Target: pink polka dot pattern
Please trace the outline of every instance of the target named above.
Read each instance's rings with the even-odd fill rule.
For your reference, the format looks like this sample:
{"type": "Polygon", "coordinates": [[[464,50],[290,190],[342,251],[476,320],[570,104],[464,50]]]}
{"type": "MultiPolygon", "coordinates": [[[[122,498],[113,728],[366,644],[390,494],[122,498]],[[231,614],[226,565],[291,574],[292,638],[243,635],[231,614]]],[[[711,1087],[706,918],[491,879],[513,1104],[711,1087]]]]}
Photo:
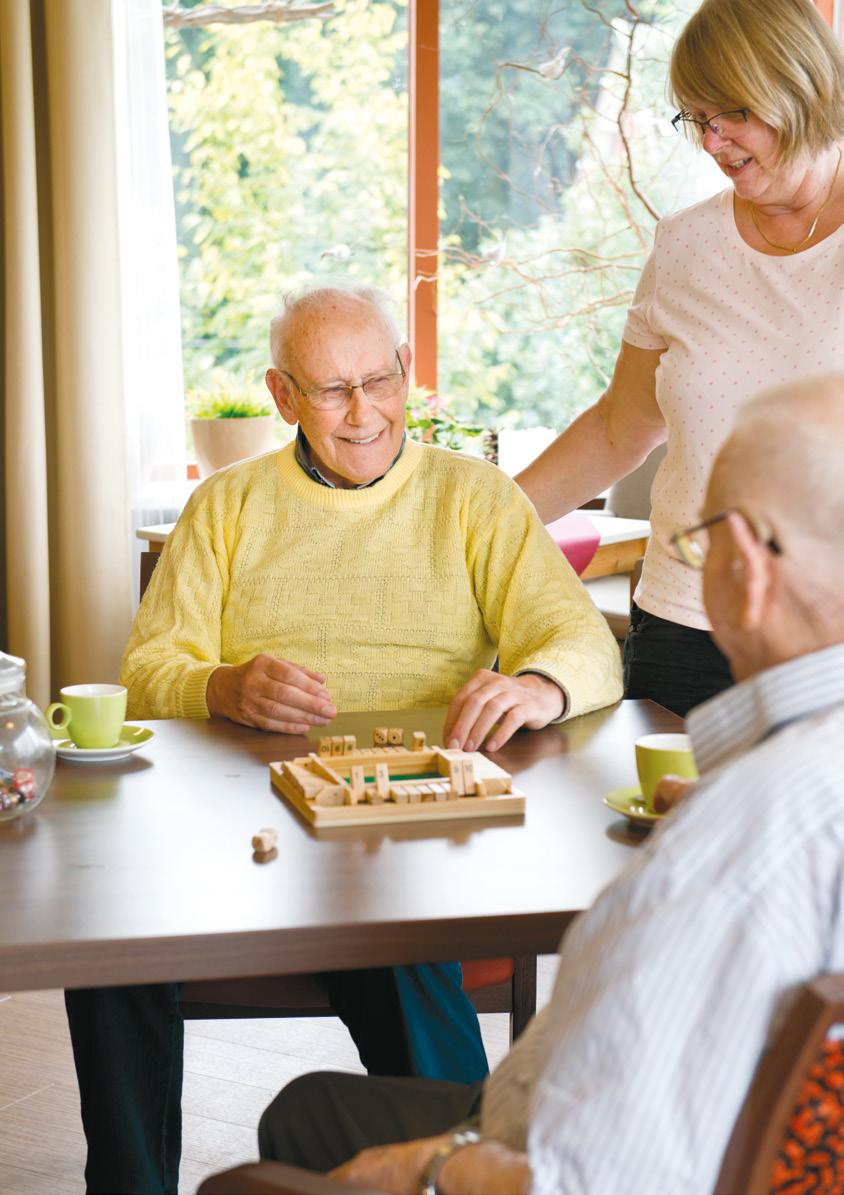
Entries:
{"type": "Polygon", "coordinates": [[[758,391],[801,378],[844,369],[844,226],[812,248],[789,257],[769,256],[750,247],[740,238],[733,215],[731,187],[719,194],[660,221],[653,250],[644,269],[626,323],[624,339],[636,347],[664,350],[657,373],[657,399],[668,426],[668,449],[652,487],[652,537],[636,599],[650,612],[683,624],[708,629],[702,603],[700,577],[675,559],[668,544],[672,531],[698,520],[712,461],[728,435],[737,409],[758,391]]]}

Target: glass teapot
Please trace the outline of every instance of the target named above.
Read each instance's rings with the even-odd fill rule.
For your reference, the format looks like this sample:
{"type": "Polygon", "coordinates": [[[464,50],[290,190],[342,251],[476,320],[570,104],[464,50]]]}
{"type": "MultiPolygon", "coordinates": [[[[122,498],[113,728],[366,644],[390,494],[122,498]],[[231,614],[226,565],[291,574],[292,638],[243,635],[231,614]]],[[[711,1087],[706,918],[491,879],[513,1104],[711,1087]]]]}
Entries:
{"type": "Polygon", "coordinates": [[[55,753],[52,736],[42,712],[25,695],[25,661],[0,652],[0,823],[36,807],[49,787],[55,769],[55,753]]]}

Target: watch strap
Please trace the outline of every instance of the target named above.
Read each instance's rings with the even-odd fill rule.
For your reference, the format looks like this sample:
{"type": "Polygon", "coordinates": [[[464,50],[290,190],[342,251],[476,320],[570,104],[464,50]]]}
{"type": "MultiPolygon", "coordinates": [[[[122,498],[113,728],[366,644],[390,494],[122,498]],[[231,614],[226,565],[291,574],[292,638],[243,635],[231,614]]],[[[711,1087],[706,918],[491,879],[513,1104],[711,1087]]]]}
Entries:
{"type": "Polygon", "coordinates": [[[420,1195],[438,1195],[437,1182],[440,1174],[447,1161],[458,1151],[470,1145],[480,1143],[483,1139],[480,1133],[477,1129],[469,1127],[459,1127],[452,1132],[440,1148],[433,1155],[426,1166],[421,1176],[418,1191],[420,1195]]]}

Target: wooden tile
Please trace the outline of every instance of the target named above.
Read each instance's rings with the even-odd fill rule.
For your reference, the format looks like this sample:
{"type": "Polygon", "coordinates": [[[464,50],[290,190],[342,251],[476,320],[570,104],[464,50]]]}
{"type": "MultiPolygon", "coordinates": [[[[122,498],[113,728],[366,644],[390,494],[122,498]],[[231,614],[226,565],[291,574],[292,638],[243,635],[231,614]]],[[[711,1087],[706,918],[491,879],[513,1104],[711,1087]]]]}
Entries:
{"type": "MultiPolygon", "coordinates": [[[[30,1169],[4,1164],[2,1178],[4,1195],[82,1195],[85,1187],[80,1175],[79,1179],[71,1177],[66,1179],[60,1178],[54,1174],[46,1175],[35,1169],[30,1169]]],[[[35,1160],[33,1166],[40,1164],[35,1160]]]]}
{"type": "Polygon", "coordinates": [[[187,1161],[199,1161],[213,1168],[223,1168],[232,1156],[241,1159],[257,1156],[257,1118],[252,1125],[247,1126],[216,1120],[210,1117],[185,1114],[183,1118],[183,1141],[182,1156],[187,1161]]]}
{"type": "Polygon", "coordinates": [[[301,1072],[326,1066],[362,1072],[356,1048],[345,1026],[336,1018],[278,1018],[274,1019],[193,1022],[187,1024],[186,1043],[186,1068],[201,1074],[269,1088],[276,1086],[275,1071],[278,1067],[287,1068],[291,1059],[301,1066],[301,1072]]]}
{"type": "Polygon", "coordinates": [[[67,1090],[52,1086],[3,1109],[0,1139],[0,1170],[4,1175],[9,1167],[37,1170],[39,1174],[70,1184],[77,1178],[80,1182],[80,1189],[84,1189],[82,1178],[86,1148],[76,1099],[67,1090]]]}
{"type": "Polygon", "coordinates": [[[257,1086],[228,1079],[211,1077],[191,1071],[183,1095],[183,1112],[199,1120],[204,1117],[255,1131],[262,1113],[277,1093],[280,1086],[287,1082],[289,1072],[297,1068],[291,1065],[286,1070],[282,1063],[287,1059],[280,1055],[277,1076],[263,1086],[257,1086]]]}

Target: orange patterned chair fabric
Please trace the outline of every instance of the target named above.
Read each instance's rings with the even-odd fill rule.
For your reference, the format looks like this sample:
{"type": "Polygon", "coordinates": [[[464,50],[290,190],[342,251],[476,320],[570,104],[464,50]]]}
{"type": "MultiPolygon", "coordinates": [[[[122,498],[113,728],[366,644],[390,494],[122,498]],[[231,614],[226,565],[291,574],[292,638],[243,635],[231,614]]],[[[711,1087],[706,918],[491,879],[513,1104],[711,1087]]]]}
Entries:
{"type": "Polygon", "coordinates": [[[820,1056],[811,1069],[801,1091],[798,1103],[788,1125],[784,1142],[775,1161],[771,1178],[771,1195],[844,1195],[844,1041],[827,1038],[823,1044],[820,1056]]]}

